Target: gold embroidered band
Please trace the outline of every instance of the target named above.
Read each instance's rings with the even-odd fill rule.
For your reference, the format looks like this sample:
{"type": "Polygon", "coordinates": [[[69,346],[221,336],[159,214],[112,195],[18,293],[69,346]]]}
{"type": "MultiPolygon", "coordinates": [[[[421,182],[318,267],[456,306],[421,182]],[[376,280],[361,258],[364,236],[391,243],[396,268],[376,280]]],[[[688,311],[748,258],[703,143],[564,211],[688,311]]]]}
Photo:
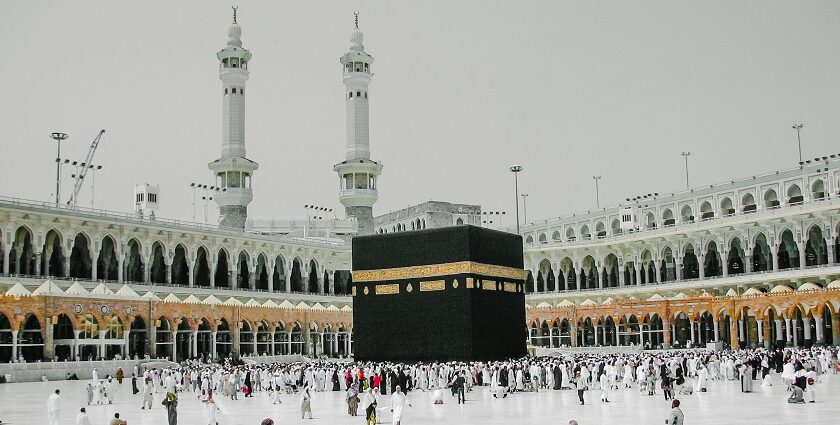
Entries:
{"type": "Polygon", "coordinates": [[[365,282],[388,281],[408,279],[418,279],[459,274],[476,274],[510,280],[525,280],[527,271],[510,267],[483,264],[469,261],[422,266],[415,266],[374,270],[359,270],[352,273],[353,282],[365,282]]]}

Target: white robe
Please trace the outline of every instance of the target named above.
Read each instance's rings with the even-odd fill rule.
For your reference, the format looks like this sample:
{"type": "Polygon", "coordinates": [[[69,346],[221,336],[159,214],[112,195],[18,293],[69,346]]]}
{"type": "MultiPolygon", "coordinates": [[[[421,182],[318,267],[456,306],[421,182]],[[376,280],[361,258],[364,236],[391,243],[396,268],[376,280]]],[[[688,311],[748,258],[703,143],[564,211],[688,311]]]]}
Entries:
{"type": "Polygon", "coordinates": [[[91,425],[90,419],[88,417],[86,413],[84,413],[80,412],[77,416],[76,421],[76,425],[91,425]]]}
{"type": "Polygon", "coordinates": [[[57,425],[60,406],[60,398],[58,394],[53,393],[48,397],[47,404],[48,421],[49,425],[57,425]]]}
{"type": "Polygon", "coordinates": [[[407,403],[406,398],[404,393],[400,392],[392,395],[391,403],[392,415],[394,422],[400,421],[402,417],[404,408],[407,403]]]}

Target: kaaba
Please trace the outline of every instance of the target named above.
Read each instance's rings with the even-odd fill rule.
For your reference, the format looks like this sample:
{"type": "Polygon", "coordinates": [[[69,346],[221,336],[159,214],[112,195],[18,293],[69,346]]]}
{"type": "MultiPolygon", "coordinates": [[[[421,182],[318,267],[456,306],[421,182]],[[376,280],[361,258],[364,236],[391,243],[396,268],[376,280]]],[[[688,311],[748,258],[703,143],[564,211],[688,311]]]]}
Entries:
{"type": "Polygon", "coordinates": [[[468,225],[397,233],[355,237],[352,241],[353,349],[355,360],[408,362],[425,361],[487,361],[522,357],[526,355],[526,344],[523,254],[522,238],[518,235],[468,225]]]}

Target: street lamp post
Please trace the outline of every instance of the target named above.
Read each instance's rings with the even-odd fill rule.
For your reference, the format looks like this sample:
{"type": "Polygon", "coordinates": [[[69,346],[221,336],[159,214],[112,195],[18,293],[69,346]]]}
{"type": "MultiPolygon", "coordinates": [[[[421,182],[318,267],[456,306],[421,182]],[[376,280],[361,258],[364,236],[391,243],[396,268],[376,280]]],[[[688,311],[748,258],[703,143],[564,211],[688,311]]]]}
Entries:
{"type": "Polygon", "coordinates": [[[595,182],[596,194],[596,208],[600,208],[599,201],[599,180],[603,177],[599,175],[595,176],[592,176],[595,182]]]}
{"type": "Polygon", "coordinates": [[[685,165],[686,183],[686,189],[690,189],[689,182],[688,161],[688,157],[691,156],[691,152],[683,152],[680,154],[684,157],[685,161],[685,165]]]}
{"type": "Polygon", "coordinates": [[[799,162],[801,164],[803,160],[802,159],[802,152],[801,143],[800,132],[803,127],[804,127],[804,123],[800,123],[792,126],[793,129],[796,130],[798,144],[799,162]]]}
{"type": "Polygon", "coordinates": [[[60,199],[60,179],[61,161],[60,148],[61,142],[69,137],[66,133],[54,132],[49,136],[57,142],[56,170],[56,182],[55,203],[57,207],[60,199]]]}
{"type": "Polygon", "coordinates": [[[515,179],[515,192],[516,214],[516,226],[517,234],[520,234],[519,207],[518,201],[519,197],[518,188],[518,173],[522,171],[523,167],[520,165],[514,165],[509,168],[510,171],[514,173],[515,179]]]}
{"type": "Polygon", "coordinates": [[[527,193],[520,194],[522,195],[523,201],[523,222],[524,220],[527,224],[528,223],[527,216],[527,197],[530,195],[527,193]]]}

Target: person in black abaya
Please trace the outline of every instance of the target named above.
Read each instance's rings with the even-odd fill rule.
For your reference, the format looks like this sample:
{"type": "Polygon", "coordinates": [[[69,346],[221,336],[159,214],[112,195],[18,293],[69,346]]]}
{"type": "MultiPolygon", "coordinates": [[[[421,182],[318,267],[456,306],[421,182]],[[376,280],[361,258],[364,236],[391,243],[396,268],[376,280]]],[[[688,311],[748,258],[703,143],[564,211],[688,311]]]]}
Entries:
{"type": "Polygon", "coordinates": [[[340,391],[340,384],[339,377],[337,371],[338,370],[333,370],[332,378],[333,387],[332,391],[340,391]]]}

